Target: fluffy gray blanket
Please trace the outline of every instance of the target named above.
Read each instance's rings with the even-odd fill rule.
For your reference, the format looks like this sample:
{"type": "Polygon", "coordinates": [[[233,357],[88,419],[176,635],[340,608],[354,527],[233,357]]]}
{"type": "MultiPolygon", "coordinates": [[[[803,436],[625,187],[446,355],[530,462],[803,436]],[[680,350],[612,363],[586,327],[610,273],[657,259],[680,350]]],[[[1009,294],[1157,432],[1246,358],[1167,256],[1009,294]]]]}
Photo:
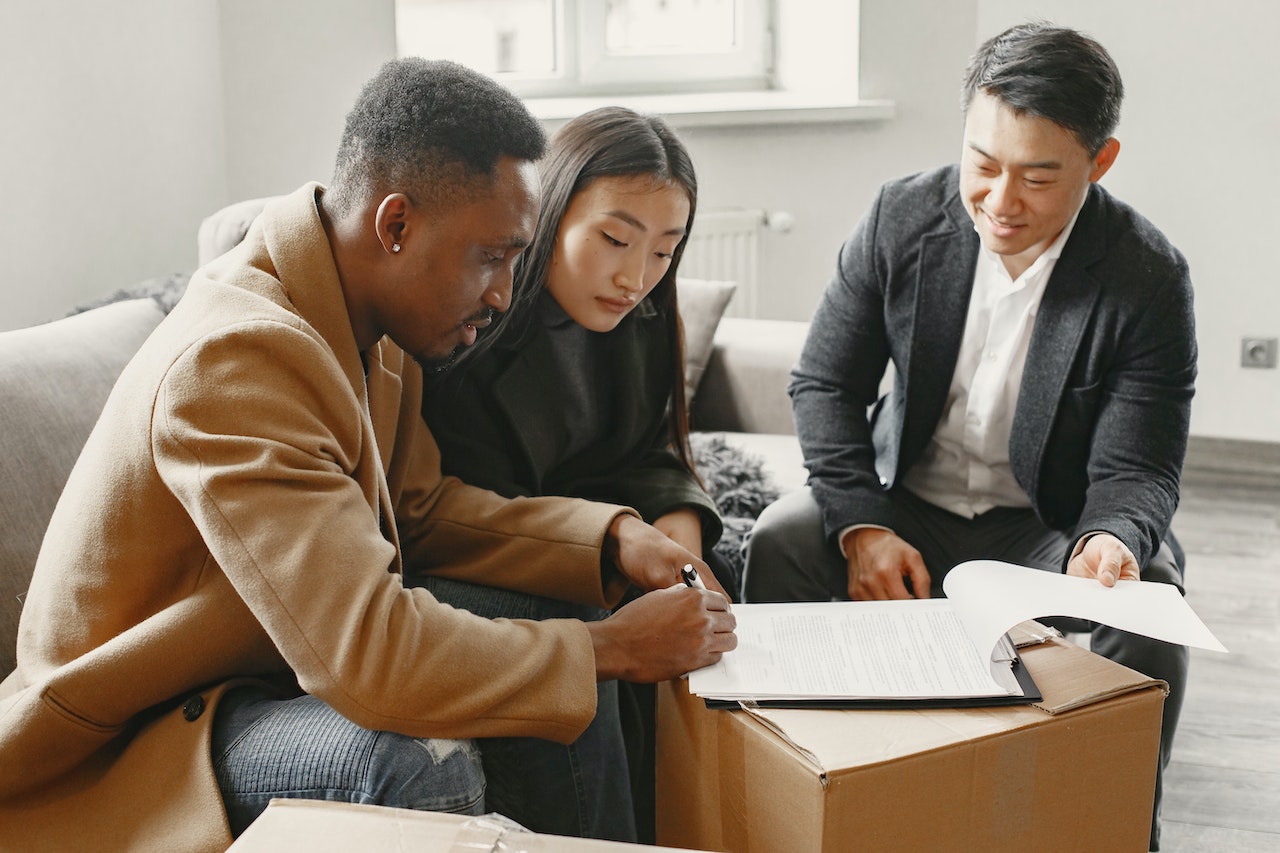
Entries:
{"type": "Polygon", "coordinates": [[[721,562],[718,578],[736,600],[741,601],[743,566],[742,548],[747,534],[764,508],[778,498],[780,491],[764,469],[762,459],[728,443],[720,434],[694,432],[689,438],[698,472],[721,514],[725,530],[714,549],[721,562]]]}

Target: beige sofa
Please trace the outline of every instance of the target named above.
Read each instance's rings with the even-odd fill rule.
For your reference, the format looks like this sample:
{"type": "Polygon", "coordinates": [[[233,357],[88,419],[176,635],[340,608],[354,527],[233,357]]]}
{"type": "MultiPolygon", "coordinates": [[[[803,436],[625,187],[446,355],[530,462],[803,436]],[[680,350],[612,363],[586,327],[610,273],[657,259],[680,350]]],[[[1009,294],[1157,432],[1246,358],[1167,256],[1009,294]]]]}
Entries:
{"type": "MultiPolygon", "coordinates": [[[[13,671],[17,628],[22,602],[50,515],[70,471],[122,367],[165,315],[160,302],[149,297],[115,302],[39,326],[0,333],[0,463],[0,679],[13,671]]],[[[726,318],[714,325],[713,345],[692,404],[692,421],[697,430],[722,433],[729,444],[760,456],[780,491],[804,482],[785,389],[787,373],[797,356],[807,323],[726,318]]],[[[214,215],[200,233],[225,225],[225,219],[214,215]]],[[[221,240],[240,239],[233,227],[221,240]]]]}
{"type": "Polygon", "coordinates": [[[119,302],[39,326],[0,333],[0,443],[0,680],[13,670],[17,627],[22,603],[49,518],[74,463],[120,371],[165,314],[155,300],[146,298],[119,302]]]}

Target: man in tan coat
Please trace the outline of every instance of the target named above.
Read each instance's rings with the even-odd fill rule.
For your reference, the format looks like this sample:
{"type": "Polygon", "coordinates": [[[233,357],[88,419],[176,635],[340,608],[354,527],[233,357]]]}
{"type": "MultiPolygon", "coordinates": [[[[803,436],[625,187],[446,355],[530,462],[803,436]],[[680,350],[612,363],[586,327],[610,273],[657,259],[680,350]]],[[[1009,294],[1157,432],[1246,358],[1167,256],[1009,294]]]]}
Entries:
{"type": "Polygon", "coordinates": [[[475,812],[484,792],[472,738],[523,734],[570,742],[593,718],[597,679],[661,680],[712,662],[736,643],[726,599],[715,593],[673,586],[684,563],[702,564],[625,508],[560,498],[508,500],[441,476],[436,446],[420,419],[422,366],[446,360],[510,304],[513,262],[532,237],[540,194],[533,162],[543,153],[543,133],[518,100],[489,80],[450,63],[402,60],[383,66],[350,113],[331,187],[312,184],[267,207],[240,246],[195,274],[186,295],[126,367],[65,488],[40,553],[19,629],[17,670],[0,685],[0,848],[223,850],[273,795],[307,796],[475,812]],[[478,575],[517,590],[603,606],[614,605],[628,581],[652,591],[602,622],[485,620],[451,608],[400,581],[405,564],[466,580],[478,575]]]}

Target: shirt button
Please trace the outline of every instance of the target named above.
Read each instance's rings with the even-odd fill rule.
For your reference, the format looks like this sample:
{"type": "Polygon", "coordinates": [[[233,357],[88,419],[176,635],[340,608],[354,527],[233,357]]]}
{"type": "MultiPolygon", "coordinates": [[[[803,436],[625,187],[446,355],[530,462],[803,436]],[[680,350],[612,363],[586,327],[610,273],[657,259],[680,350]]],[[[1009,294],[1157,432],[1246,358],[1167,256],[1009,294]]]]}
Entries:
{"type": "Polygon", "coordinates": [[[191,698],[183,705],[182,711],[185,721],[192,722],[197,720],[202,714],[205,709],[205,702],[202,696],[197,695],[191,698]]]}

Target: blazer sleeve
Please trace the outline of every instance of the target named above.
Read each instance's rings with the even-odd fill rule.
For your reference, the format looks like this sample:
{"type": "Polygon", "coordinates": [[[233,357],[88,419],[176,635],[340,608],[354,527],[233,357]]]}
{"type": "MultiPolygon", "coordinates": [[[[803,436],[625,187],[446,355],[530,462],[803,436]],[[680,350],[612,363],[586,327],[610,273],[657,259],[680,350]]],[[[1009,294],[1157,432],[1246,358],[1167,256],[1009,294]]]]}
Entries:
{"type": "Polygon", "coordinates": [[[1080,434],[1088,437],[1087,478],[1084,505],[1075,528],[1075,536],[1098,530],[1110,531],[1129,546],[1141,566],[1146,566],[1166,535],[1178,504],[1180,476],[1187,444],[1197,359],[1192,288],[1187,265],[1179,254],[1164,279],[1141,295],[1140,307],[1115,333],[1115,360],[1099,381],[1088,387],[1066,389],[1056,428],[1063,429],[1077,409],[1096,406],[1092,436],[1086,429],[1080,434]]]}
{"type": "MultiPolygon", "coordinates": [[[[209,571],[222,570],[304,688],[361,726],[427,737],[543,736],[567,743],[577,736],[594,715],[595,680],[591,639],[582,625],[569,619],[543,622],[491,621],[440,604],[424,589],[405,589],[397,572],[397,549],[361,476],[372,458],[361,403],[322,340],[302,329],[271,321],[254,321],[206,335],[175,359],[158,389],[152,419],[152,449],[157,471],[189,516],[209,550],[209,571]]],[[[527,529],[517,532],[496,503],[480,505],[499,513],[494,538],[536,539],[527,529]]],[[[444,527],[457,525],[459,499],[442,483],[438,502],[446,509],[444,527]]],[[[582,562],[590,560],[589,523],[578,522],[582,562]]],[[[471,528],[488,523],[483,515],[473,515],[471,528]]]]}
{"type": "Polygon", "coordinates": [[[821,508],[826,535],[832,537],[849,524],[862,523],[892,526],[891,506],[877,473],[869,409],[875,401],[890,355],[885,306],[885,282],[876,260],[877,233],[884,194],[883,189],[869,212],[840,250],[836,271],[819,301],[797,364],[793,369],[788,389],[813,496],[821,508]]]}
{"type": "Polygon", "coordinates": [[[600,494],[601,499],[635,508],[643,519],[651,523],[660,517],[676,510],[691,508],[697,512],[702,523],[702,545],[704,557],[718,541],[723,531],[723,522],[714,501],[693,474],[679,460],[668,445],[668,421],[664,411],[653,423],[646,441],[631,454],[629,463],[614,471],[603,472],[598,476],[582,479],[579,484],[585,495],[600,494]]]}

